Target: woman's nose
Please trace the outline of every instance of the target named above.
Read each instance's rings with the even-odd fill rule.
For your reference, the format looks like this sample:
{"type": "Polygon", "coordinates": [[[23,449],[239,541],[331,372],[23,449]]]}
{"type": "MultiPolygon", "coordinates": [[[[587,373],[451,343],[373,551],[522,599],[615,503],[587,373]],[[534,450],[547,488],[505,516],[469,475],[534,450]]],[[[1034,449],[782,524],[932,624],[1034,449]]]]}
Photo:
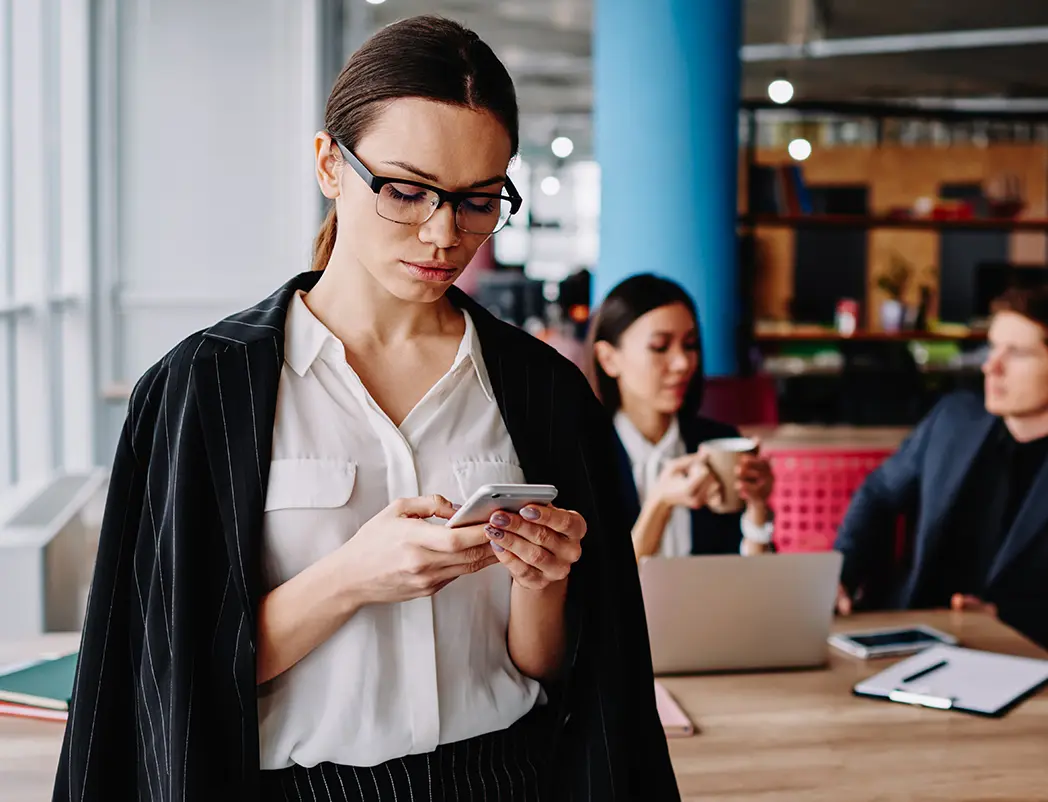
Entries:
{"type": "Polygon", "coordinates": [[[689,369],[690,363],[689,355],[682,350],[674,352],[671,361],[671,367],[673,370],[683,372],[689,369]]]}
{"type": "Polygon", "coordinates": [[[455,217],[455,211],[451,203],[444,203],[435,210],[433,214],[419,229],[419,239],[423,242],[430,244],[442,249],[447,249],[459,244],[460,236],[455,217]]]}

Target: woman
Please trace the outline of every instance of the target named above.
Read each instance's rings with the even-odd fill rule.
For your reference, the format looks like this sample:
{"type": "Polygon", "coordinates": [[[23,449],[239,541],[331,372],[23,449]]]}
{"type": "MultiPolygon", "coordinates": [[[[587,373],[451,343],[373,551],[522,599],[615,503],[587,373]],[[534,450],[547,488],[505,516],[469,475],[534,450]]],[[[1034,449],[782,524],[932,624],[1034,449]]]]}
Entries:
{"type": "Polygon", "coordinates": [[[699,416],[704,380],[701,363],[701,342],[695,305],[685,291],[672,281],[647,274],[630,277],[611,290],[596,313],[590,326],[588,367],[593,388],[613,416],[623,450],[624,472],[635,480],[627,492],[639,508],[632,534],[636,558],[655,555],[672,556],[730,553],[756,554],[771,549],[772,522],[768,503],[774,479],[768,461],[756,454],[743,456],[737,468],[736,490],[745,504],[744,511],[720,512],[722,488],[709,468],[703,443],[713,439],[740,436],[736,428],[699,416]]]}
{"type": "Polygon", "coordinates": [[[679,799],[655,703],[639,583],[615,494],[613,429],[580,373],[545,345],[496,319],[451,286],[480,246],[521,205],[506,172],[517,145],[517,109],[511,78],[486,44],[454,22],[421,16],[382,29],[352,57],[334,86],[315,145],[316,179],[333,206],[317,240],[314,266],[258,305],[187,339],[144,375],[134,390],[115,462],[67,732],[54,794],[55,800],[232,800],[679,799]],[[450,529],[441,524],[478,485],[492,482],[554,483],[559,506],[494,514],[487,525],[450,529]]]}

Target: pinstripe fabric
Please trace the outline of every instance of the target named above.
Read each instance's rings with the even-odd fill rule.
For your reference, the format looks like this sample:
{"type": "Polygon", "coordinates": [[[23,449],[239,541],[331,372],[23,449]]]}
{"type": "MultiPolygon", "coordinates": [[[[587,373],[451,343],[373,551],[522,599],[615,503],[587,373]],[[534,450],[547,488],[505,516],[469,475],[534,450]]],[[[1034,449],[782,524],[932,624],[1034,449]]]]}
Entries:
{"type": "Polygon", "coordinates": [[[546,798],[542,793],[547,771],[535,726],[536,716],[531,714],[510,729],[439,747],[433,753],[399,758],[373,768],[355,768],[324,763],[307,769],[299,766],[281,770],[262,772],[262,802],[299,802],[384,802],[389,799],[410,802],[445,802],[499,800],[506,802],[538,802],[546,798]]]}
{"type": "MultiPolygon", "coordinates": [[[[260,593],[261,530],[287,307],[295,290],[312,288],[320,274],[306,272],[257,305],[186,339],[141,378],[133,392],[115,457],[69,717],[53,795],[56,801],[261,799],[255,671],[255,619],[260,593]]],[[[590,524],[583,555],[572,571],[567,603],[568,645],[563,681],[547,688],[550,704],[545,744],[550,784],[545,799],[660,801],[680,799],[654,702],[650,653],[629,530],[618,490],[622,484],[610,421],[575,366],[526,333],[500,322],[455,289],[449,297],[472,314],[498,403],[528,481],[557,484],[562,505],[578,510],[590,524]]],[[[509,798],[499,782],[493,787],[458,789],[458,799],[509,798]]],[[[379,799],[393,769],[385,777],[367,772],[379,799]]],[[[454,777],[469,776],[439,762],[454,777]]]]}

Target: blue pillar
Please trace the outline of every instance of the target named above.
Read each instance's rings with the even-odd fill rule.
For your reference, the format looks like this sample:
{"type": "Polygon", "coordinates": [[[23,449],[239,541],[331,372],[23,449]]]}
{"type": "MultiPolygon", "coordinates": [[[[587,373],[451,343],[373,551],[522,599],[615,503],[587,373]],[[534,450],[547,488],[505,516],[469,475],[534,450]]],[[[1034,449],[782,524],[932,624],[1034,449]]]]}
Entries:
{"type": "Polygon", "coordinates": [[[615,284],[635,273],[650,272],[678,281],[696,301],[700,315],[704,363],[708,375],[728,375],[737,372],[736,344],[741,307],[736,237],[739,91],[742,0],[596,0],[594,24],[595,152],[602,169],[600,255],[594,278],[595,302],[599,302],[615,284]]]}

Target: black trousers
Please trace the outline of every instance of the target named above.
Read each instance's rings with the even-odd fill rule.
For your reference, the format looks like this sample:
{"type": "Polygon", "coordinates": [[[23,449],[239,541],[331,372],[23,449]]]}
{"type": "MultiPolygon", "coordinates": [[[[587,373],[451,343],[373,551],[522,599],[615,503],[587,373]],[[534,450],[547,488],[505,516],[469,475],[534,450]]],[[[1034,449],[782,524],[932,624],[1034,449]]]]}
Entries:
{"type": "Polygon", "coordinates": [[[324,763],[308,768],[298,766],[262,773],[262,802],[446,802],[542,802],[546,785],[548,761],[542,749],[544,740],[535,710],[511,728],[451,744],[441,745],[433,753],[404,756],[373,767],[355,767],[324,763]]]}

